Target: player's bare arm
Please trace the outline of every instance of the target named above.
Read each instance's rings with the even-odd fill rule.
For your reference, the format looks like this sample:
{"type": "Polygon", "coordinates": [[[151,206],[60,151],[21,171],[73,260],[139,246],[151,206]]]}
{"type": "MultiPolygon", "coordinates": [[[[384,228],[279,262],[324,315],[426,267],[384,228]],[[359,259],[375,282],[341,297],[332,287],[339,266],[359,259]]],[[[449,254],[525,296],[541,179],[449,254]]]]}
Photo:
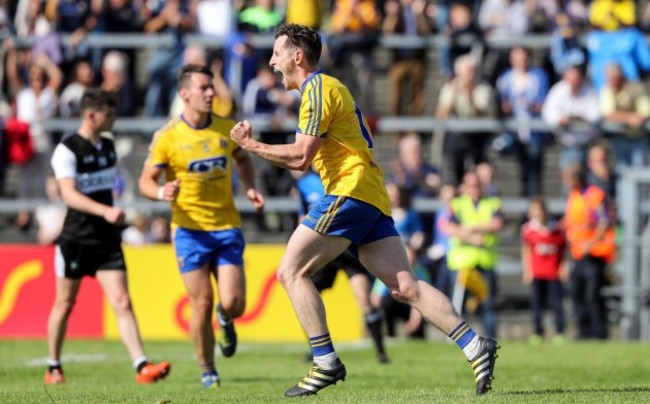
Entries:
{"type": "Polygon", "coordinates": [[[180,189],[180,180],[176,179],[172,181],[167,182],[163,185],[159,185],[159,179],[163,172],[163,169],[159,167],[150,165],[147,160],[144,165],[139,181],[139,189],[141,194],[145,197],[152,200],[161,200],[171,202],[176,198],[180,189]]]}
{"type": "Polygon", "coordinates": [[[100,203],[87,196],[79,191],[76,186],[76,180],[73,178],[62,178],[57,181],[64,203],[69,207],[78,211],[102,217],[108,222],[114,224],[120,222],[124,219],[124,212],[120,208],[100,203]]]}
{"type": "Polygon", "coordinates": [[[252,160],[247,152],[242,149],[239,149],[232,154],[240,177],[245,186],[247,199],[249,199],[257,211],[260,211],[264,208],[265,202],[263,195],[256,189],[255,183],[254,168],[252,160]]]}
{"type": "Polygon", "coordinates": [[[253,138],[251,125],[247,120],[236,124],[231,132],[231,138],[241,147],[245,150],[257,155],[275,165],[287,169],[304,171],[309,167],[314,157],[325,139],[317,137],[297,134],[295,143],[280,145],[271,145],[260,142],[253,138]]]}

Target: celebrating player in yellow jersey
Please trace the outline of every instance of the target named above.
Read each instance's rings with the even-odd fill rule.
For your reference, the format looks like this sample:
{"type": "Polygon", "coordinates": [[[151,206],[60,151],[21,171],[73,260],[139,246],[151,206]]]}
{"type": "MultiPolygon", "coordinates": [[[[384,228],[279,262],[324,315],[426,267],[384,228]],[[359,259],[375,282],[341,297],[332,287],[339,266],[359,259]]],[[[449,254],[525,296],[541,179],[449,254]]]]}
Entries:
{"type": "Polygon", "coordinates": [[[394,297],[415,307],[432,323],[456,342],[468,358],[475,373],[477,394],[483,394],[490,390],[498,345],[496,341],[478,336],[454,310],[448,299],[427,283],[418,280],[410,270],[405,251],[390,216],[388,196],[383,183],[383,175],[372,154],[373,141],[363,116],[346,87],[336,79],[321,72],[318,65],[322,47],[320,34],[305,26],[289,24],[278,29],[270,65],[283,76],[283,83],[287,90],[299,90],[303,95],[295,144],[269,145],[253,140],[251,124],[246,121],[237,123],[231,132],[232,139],[243,148],[279,166],[293,170],[306,170],[313,161],[322,179],[326,195],[316,207],[310,210],[292,236],[278,270],[278,278],[289,295],[298,318],[310,339],[314,360],[312,368],[300,382],[286,391],[285,396],[301,396],[314,394],[328,386],[345,379],[347,372],[334,349],[326,323],[323,303],[310,278],[311,274],[338,256],[352,244],[357,245],[360,261],[387,286],[394,297]]]}
{"type": "Polygon", "coordinates": [[[244,238],[240,229],[240,217],[235,208],[232,192],[232,179],[233,161],[246,188],[246,195],[257,209],[263,209],[264,199],[255,187],[253,165],[249,155],[230,140],[229,133],[236,122],[211,114],[211,105],[215,93],[212,83],[212,73],[206,66],[186,65],[181,70],[178,81],[179,94],[184,103],[184,111],[180,117],[173,119],[155,134],[139,181],[140,193],[151,199],[172,202],[172,237],[180,271],[188,293],[191,307],[190,332],[203,373],[202,382],[205,387],[216,387],[221,383],[214,363],[215,338],[212,328],[212,311],[214,296],[210,278],[212,273],[217,283],[220,301],[217,310],[220,332],[219,345],[225,357],[234,355],[237,341],[233,320],[241,315],[245,308],[245,279],[243,271],[244,238]],[[157,182],[164,172],[167,183],[161,186],[157,182]]]}

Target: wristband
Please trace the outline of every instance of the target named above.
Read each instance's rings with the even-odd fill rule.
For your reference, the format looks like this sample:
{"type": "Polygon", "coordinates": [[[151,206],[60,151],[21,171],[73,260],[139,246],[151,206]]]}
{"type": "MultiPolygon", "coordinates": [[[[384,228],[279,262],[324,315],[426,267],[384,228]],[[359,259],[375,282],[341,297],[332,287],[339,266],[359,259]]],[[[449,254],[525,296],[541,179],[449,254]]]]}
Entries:
{"type": "Polygon", "coordinates": [[[157,199],[162,201],[163,199],[164,201],[164,195],[165,187],[163,186],[161,186],[158,191],[157,195],[157,199]]]}

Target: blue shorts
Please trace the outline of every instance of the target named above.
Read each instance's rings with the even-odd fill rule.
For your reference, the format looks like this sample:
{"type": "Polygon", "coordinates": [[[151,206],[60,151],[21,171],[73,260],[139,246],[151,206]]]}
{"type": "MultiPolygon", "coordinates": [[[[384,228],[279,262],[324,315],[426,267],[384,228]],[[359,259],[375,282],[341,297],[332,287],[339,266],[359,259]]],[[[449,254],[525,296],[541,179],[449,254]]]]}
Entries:
{"type": "Polygon", "coordinates": [[[362,201],[348,197],[332,195],[325,195],[317,205],[309,211],[301,223],[319,233],[326,235],[341,236],[351,240],[354,245],[364,245],[385,238],[399,235],[395,228],[392,218],[383,214],[378,208],[362,201]]]}
{"type": "Polygon", "coordinates": [[[177,227],[174,236],[174,245],[180,272],[183,273],[198,269],[207,263],[211,264],[211,268],[230,264],[239,266],[243,265],[243,254],[245,246],[244,238],[240,229],[232,229],[216,231],[209,231],[193,230],[177,227]]]}

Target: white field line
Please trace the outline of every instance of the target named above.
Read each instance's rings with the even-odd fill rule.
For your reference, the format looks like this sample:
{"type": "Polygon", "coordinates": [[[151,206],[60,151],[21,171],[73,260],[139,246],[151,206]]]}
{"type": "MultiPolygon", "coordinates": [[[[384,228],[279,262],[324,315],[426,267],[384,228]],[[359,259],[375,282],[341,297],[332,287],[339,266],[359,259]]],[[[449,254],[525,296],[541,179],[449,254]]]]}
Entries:
{"type": "MultiPolygon", "coordinates": [[[[304,345],[294,343],[288,344],[280,343],[276,344],[270,343],[242,343],[237,347],[238,352],[260,352],[272,350],[283,353],[303,353],[309,349],[306,341],[304,345]]],[[[68,353],[62,355],[61,360],[62,364],[73,363],[88,363],[111,362],[115,363],[128,361],[127,355],[112,355],[100,353],[68,353]]],[[[335,343],[336,350],[341,352],[362,350],[371,348],[372,344],[370,339],[364,339],[359,341],[351,342],[335,343]]],[[[155,361],[164,356],[164,359],[171,360],[191,361],[195,359],[194,353],[191,353],[191,345],[189,341],[187,342],[188,350],[187,354],[164,355],[157,353],[150,355],[150,359],[155,361]]],[[[47,357],[41,357],[25,360],[25,367],[43,367],[47,366],[47,357]]],[[[399,345],[403,340],[390,338],[385,340],[385,345],[390,346],[399,345]]],[[[216,355],[221,356],[221,353],[217,346],[215,350],[216,355]]]]}

